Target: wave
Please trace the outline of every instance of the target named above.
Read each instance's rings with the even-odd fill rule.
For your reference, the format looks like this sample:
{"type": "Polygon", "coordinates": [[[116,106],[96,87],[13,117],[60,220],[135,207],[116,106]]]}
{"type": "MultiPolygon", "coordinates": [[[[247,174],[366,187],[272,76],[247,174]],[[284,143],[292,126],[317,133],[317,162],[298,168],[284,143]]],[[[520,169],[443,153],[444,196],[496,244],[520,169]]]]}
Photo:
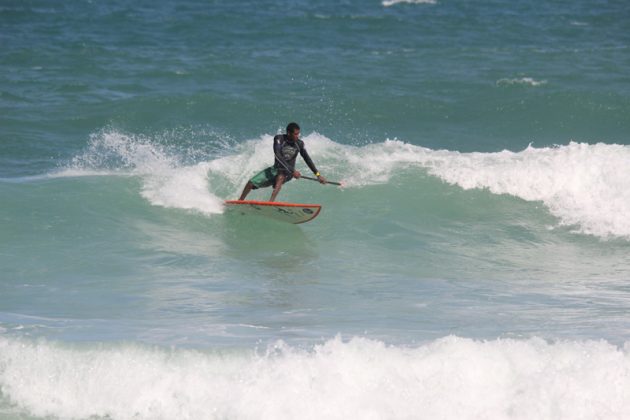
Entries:
{"type": "Polygon", "coordinates": [[[630,221],[625,215],[630,214],[630,192],[627,188],[630,176],[622,170],[630,163],[630,147],[619,145],[574,143],[563,146],[540,148],[529,147],[521,152],[476,153],[464,154],[449,152],[437,159],[433,158],[425,163],[432,173],[449,183],[457,185],[465,189],[482,188],[496,194],[509,194],[527,201],[542,201],[554,216],[559,218],[561,225],[576,226],[576,231],[604,238],[611,237],[630,238],[630,221]]]}
{"type": "Polygon", "coordinates": [[[496,83],[497,86],[522,85],[525,85],[535,87],[541,86],[547,84],[547,80],[536,80],[530,77],[523,77],[521,78],[514,78],[510,79],[506,78],[499,79],[496,83]]]}
{"type": "MultiPolygon", "coordinates": [[[[339,146],[331,147],[333,153],[345,155],[345,163],[335,163],[351,169],[345,174],[347,186],[371,184],[377,182],[389,182],[393,176],[411,168],[420,168],[448,183],[466,189],[483,189],[495,194],[507,194],[530,202],[542,202],[559,221],[560,225],[573,227],[576,232],[607,238],[614,237],[630,239],[630,191],[627,187],[630,183],[630,174],[625,170],[630,164],[630,147],[625,145],[591,144],[571,142],[567,145],[537,148],[531,146],[520,152],[505,151],[493,153],[461,153],[456,151],[434,150],[413,145],[396,140],[389,140],[382,143],[339,151],[339,146]]],[[[321,150],[318,155],[331,153],[321,150]]]]}
{"type": "Polygon", "coordinates": [[[66,177],[108,175],[137,176],[143,180],[141,195],[154,205],[170,208],[190,209],[209,214],[221,213],[223,200],[211,193],[207,180],[208,164],[203,162],[191,165],[186,164],[181,151],[159,144],[149,137],[122,133],[115,130],[105,130],[91,136],[90,143],[83,153],[73,158],[71,163],[64,169],[55,173],[55,177],[66,177]]]}
{"type": "MultiPolygon", "coordinates": [[[[519,152],[505,151],[490,153],[463,153],[445,150],[434,150],[395,140],[361,146],[342,145],[316,132],[304,137],[305,144],[321,172],[330,179],[343,180],[346,189],[364,188],[371,185],[404,182],[427,173],[446,183],[465,189],[483,189],[495,194],[506,194],[531,202],[542,202],[562,226],[569,226],[576,232],[604,238],[630,238],[630,189],[630,176],[626,170],[630,165],[630,146],[600,143],[594,144],[571,142],[566,145],[538,148],[531,146],[519,152]]],[[[137,176],[142,179],[141,195],[153,205],[173,208],[190,209],[207,214],[221,213],[223,199],[237,196],[249,177],[271,163],[271,134],[236,144],[226,144],[217,150],[196,157],[197,161],[189,162],[180,150],[157,144],[146,138],[112,131],[104,131],[93,137],[87,150],[54,176],[70,176],[102,174],[137,176]]]]}
{"type": "Polygon", "coordinates": [[[551,343],[536,338],[525,340],[503,339],[484,341],[450,336],[415,347],[387,345],[380,341],[358,338],[345,341],[338,337],[308,349],[292,347],[280,341],[261,351],[237,351],[205,352],[195,350],[152,348],[133,344],[77,346],[0,337],[0,386],[5,406],[39,417],[84,418],[95,416],[118,419],[220,418],[241,419],[327,418],[417,418],[466,419],[529,419],[626,418],[630,413],[630,345],[619,348],[604,341],[566,341],[551,343]]]}
{"type": "Polygon", "coordinates": [[[398,4],[402,3],[415,4],[435,4],[438,2],[435,0],[383,0],[381,4],[385,7],[389,7],[398,4]]]}

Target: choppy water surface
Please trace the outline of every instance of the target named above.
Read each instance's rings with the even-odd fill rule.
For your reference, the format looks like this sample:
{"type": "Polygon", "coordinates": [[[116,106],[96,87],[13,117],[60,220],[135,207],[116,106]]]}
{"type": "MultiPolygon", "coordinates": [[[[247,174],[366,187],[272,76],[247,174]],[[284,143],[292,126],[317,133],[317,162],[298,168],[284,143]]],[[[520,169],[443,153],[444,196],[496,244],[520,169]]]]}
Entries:
{"type": "MultiPolygon", "coordinates": [[[[630,233],[630,150],[629,7],[622,1],[534,2],[477,1],[188,1],[176,2],[3,2],[0,14],[0,417],[9,419],[54,418],[170,419],[175,418],[464,418],[523,419],[626,418],[630,411],[629,313],[630,233]],[[294,179],[280,193],[283,201],[321,203],[324,211],[312,222],[298,227],[224,212],[222,201],[237,197],[248,178],[272,162],[271,138],[291,121],[298,121],[309,153],[325,177],[344,181],[343,188],[294,179]]],[[[270,190],[254,191],[250,198],[268,199],[270,190]]]]}

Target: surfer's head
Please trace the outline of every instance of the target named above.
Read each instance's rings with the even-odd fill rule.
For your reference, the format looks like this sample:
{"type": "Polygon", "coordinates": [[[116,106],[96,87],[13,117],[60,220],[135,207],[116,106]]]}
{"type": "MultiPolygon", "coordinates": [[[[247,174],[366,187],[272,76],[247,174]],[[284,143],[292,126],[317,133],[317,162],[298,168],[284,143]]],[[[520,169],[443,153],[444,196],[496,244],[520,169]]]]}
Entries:
{"type": "Polygon", "coordinates": [[[300,128],[298,124],[294,122],[292,122],[287,125],[286,132],[289,138],[293,141],[295,141],[299,139],[300,132],[300,128]]]}

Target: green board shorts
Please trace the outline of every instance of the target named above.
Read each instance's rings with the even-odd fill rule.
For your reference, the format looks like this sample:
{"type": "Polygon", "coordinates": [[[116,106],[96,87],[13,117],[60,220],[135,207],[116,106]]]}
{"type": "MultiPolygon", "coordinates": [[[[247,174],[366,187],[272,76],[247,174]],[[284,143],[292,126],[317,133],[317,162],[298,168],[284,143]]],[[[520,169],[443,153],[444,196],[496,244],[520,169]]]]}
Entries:
{"type": "MultiPolygon", "coordinates": [[[[280,171],[273,166],[272,166],[263,170],[250,179],[250,181],[253,185],[253,189],[263,188],[268,187],[274,185],[276,177],[280,171]]],[[[285,183],[289,181],[293,176],[286,176],[285,183]]]]}

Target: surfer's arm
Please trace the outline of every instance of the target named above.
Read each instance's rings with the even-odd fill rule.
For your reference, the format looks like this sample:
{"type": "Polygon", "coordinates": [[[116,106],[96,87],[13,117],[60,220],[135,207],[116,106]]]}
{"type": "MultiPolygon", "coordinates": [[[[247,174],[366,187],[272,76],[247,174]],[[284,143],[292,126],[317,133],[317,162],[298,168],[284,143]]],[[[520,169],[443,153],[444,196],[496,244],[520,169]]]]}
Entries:
{"type": "Polygon", "coordinates": [[[300,145],[300,154],[308,166],[314,174],[318,175],[319,173],[311,158],[310,157],[307,152],[303,145],[300,145]]]}
{"type": "Polygon", "coordinates": [[[328,181],[321,175],[320,174],[306,150],[303,145],[304,144],[300,144],[300,153],[302,157],[308,166],[315,175],[318,178],[319,182],[324,184],[328,181]]]}

